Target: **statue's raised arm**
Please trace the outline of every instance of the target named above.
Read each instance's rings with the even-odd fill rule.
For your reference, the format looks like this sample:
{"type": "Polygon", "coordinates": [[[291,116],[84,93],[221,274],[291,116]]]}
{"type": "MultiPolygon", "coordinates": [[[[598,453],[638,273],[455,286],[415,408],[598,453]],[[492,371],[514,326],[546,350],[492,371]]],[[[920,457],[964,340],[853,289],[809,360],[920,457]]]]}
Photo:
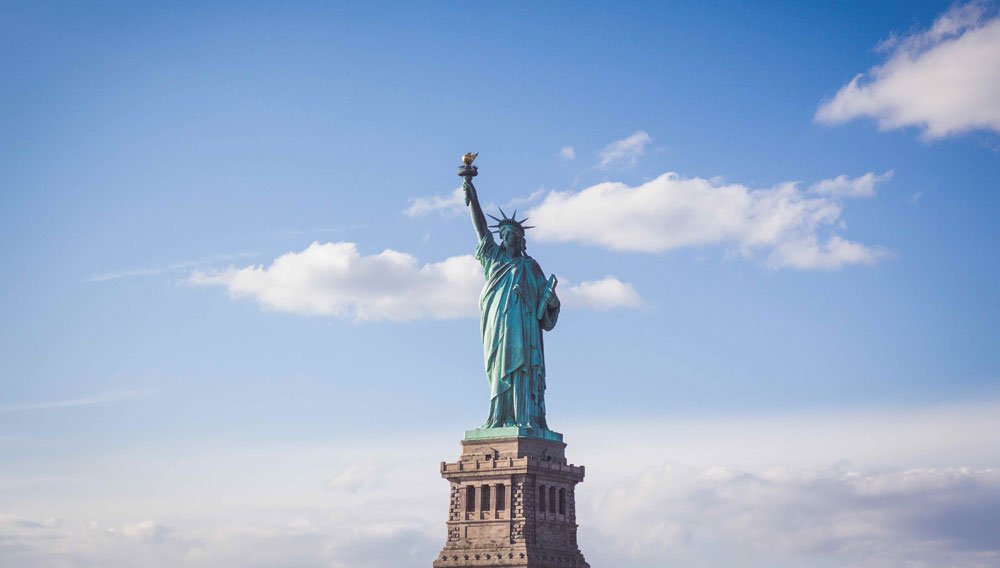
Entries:
{"type": "Polygon", "coordinates": [[[459,174],[463,179],[463,187],[465,199],[465,204],[470,207],[473,224],[477,234],[478,240],[482,241],[484,237],[490,234],[490,231],[479,201],[474,185],[472,183],[472,178],[478,174],[478,169],[472,163],[478,155],[478,153],[466,153],[462,158],[463,165],[459,167],[459,174]]]}
{"type": "Polygon", "coordinates": [[[463,189],[465,193],[465,204],[470,207],[473,225],[480,241],[490,233],[486,219],[481,207],[475,188],[471,180],[471,176],[463,176],[463,189]]]}

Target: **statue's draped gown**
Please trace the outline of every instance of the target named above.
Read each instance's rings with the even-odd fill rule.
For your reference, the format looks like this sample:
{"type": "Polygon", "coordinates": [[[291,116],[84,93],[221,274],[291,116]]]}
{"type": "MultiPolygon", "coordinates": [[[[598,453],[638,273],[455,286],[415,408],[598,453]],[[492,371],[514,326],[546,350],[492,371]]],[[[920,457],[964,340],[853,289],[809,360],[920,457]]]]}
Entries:
{"type": "Polygon", "coordinates": [[[544,398],[545,372],[542,331],[555,327],[560,307],[545,306],[539,319],[537,308],[546,288],[547,280],[537,262],[527,255],[513,257],[487,233],[476,248],[476,257],[484,268],[486,281],[480,297],[481,329],[483,339],[486,372],[491,388],[491,408],[485,427],[517,426],[546,429],[544,398]]]}

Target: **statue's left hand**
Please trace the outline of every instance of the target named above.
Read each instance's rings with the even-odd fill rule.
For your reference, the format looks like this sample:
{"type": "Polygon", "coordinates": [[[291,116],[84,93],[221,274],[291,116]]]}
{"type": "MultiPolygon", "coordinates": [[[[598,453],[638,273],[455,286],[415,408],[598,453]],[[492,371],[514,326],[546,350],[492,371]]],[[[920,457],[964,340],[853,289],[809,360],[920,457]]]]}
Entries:
{"type": "Polygon", "coordinates": [[[548,290],[545,295],[546,305],[550,308],[555,308],[559,307],[560,303],[555,293],[550,290],[548,290]]]}

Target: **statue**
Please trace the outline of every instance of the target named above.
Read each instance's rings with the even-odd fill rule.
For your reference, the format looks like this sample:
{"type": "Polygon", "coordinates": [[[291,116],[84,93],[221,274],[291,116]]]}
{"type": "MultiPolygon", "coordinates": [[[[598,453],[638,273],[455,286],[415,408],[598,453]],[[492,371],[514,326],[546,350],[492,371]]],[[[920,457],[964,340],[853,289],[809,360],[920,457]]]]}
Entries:
{"type": "Polygon", "coordinates": [[[519,427],[547,431],[544,400],[545,370],[542,331],[550,331],[556,324],[561,304],[555,293],[557,281],[554,275],[547,279],[536,261],[525,253],[525,230],[531,228],[522,224],[528,219],[516,220],[516,211],[510,218],[500,209],[502,218],[491,216],[497,224],[488,226],[472,180],[479,172],[472,162],[479,153],[464,155],[458,174],[462,177],[466,205],[470,207],[473,225],[479,240],[475,257],[483,265],[486,281],[480,296],[481,326],[486,372],[491,388],[490,414],[483,428],[519,427]],[[500,245],[496,243],[492,235],[491,226],[500,235],[500,245]]]}

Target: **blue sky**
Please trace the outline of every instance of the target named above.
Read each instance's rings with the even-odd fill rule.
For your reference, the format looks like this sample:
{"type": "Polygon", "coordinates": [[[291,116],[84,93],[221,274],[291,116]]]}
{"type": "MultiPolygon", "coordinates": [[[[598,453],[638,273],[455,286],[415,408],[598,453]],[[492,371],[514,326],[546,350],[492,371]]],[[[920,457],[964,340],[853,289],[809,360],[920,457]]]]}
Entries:
{"type": "MultiPolygon", "coordinates": [[[[745,526],[718,527],[690,497],[735,479],[781,487],[784,504],[815,483],[829,483],[830,505],[812,513],[818,527],[862,510],[838,510],[857,476],[883,488],[918,470],[929,485],[977,486],[983,495],[955,492],[946,513],[981,528],[970,502],[1000,505],[995,411],[999,409],[1000,159],[1000,23],[995,3],[841,3],[831,6],[706,3],[686,6],[510,5],[137,5],[6,4],[0,14],[0,261],[0,335],[0,535],[19,546],[0,547],[0,557],[21,565],[164,565],[248,565],[248,549],[299,550],[294,565],[379,565],[429,561],[443,541],[444,482],[436,478],[437,461],[455,458],[461,430],[480,425],[489,407],[474,307],[482,276],[469,268],[476,239],[466,209],[455,199],[459,155],[478,150],[480,198],[533,216],[527,251],[559,279],[565,308],[547,342],[549,425],[564,435],[592,478],[580,488],[587,558],[652,567],[665,557],[685,566],[713,565],[729,556],[769,566],[889,565],[932,558],[965,566],[990,565],[1000,555],[1000,541],[941,538],[933,551],[915,544],[937,534],[898,510],[867,529],[883,558],[842,530],[815,544],[805,536],[751,543],[745,526]],[[602,505],[626,479],[650,480],[644,500],[692,506],[688,517],[602,505]],[[402,487],[421,487],[400,521],[349,519],[402,487]],[[629,541],[615,515],[673,529],[629,541]],[[656,438],[655,459],[609,442],[642,435],[656,438]],[[800,447],[784,426],[827,441],[800,447]],[[359,528],[355,538],[345,538],[336,518],[359,528]],[[714,451],[692,452],[686,431],[714,451]],[[864,439],[879,441],[877,452],[857,449],[864,439]],[[744,435],[759,453],[738,453],[744,435]]],[[[915,490],[907,502],[920,511],[926,495],[915,490]]],[[[784,515],[777,504],[760,527],[784,515]]],[[[293,565],[264,555],[259,565],[293,565]]]]}

